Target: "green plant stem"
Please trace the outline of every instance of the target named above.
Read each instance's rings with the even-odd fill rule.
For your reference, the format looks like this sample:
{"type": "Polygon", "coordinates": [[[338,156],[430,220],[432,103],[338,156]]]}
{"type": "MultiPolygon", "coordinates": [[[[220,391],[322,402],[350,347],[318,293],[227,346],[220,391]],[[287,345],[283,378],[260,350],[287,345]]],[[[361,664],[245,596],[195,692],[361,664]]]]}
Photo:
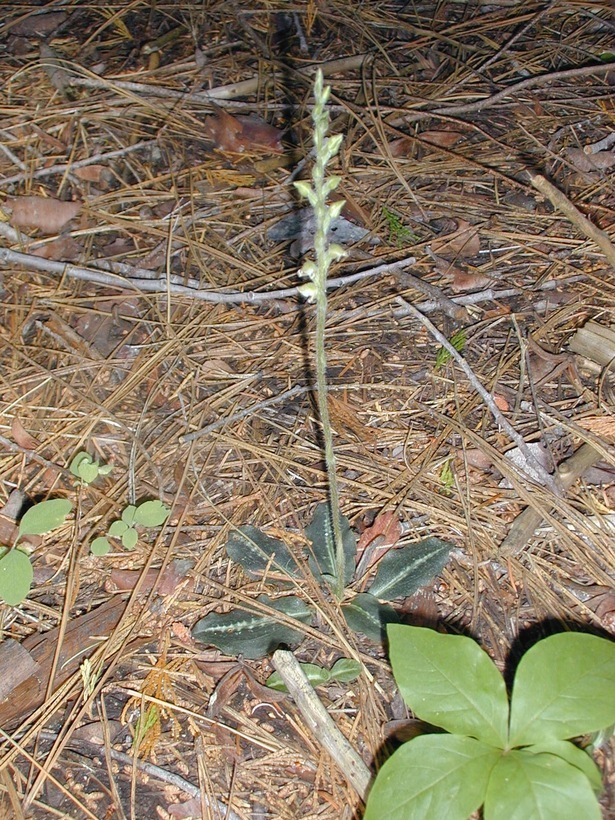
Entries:
{"type": "Polygon", "coordinates": [[[331,513],[331,518],[336,554],[336,596],[341,599],[344,587],[345,563],[344,549],[341,529],[339,493],[336,470],[336,463],[327,397],[325,334],[327,307],[326,295],[324,290],[322,296],[317,297],[316,312],[316,332],[315,339],[317,396],[318,408],[323,432],[324,448],[331,513]]]}
{"type": "Polygon", "coordinates": [[[340,507],[332,429],[329,414],[327,394],[327,361],[325,343],[327,308],[327,292],[326,281],[330,263],[327,234],[330,218],[326,201],[328,192],[325,182],[326,165],[330,157],[327,148],[326,134],[328,122],[325,106],[326,95],[322,93],[322,74],[318,72],[315,87],[316,103],[313,116],[316,159],[312,175],[315,200],[313,204],[317,227],[314,239],[316,269],[313,281],[316,287],[316,327],[315,342],[317,397],[318,407],[323,434],[325,459],[331,512],[331,518],[336,556],[336,587],[334,591],[338,599],[342,598],[344,589],[345,559],[340,516],[340,507]]]}

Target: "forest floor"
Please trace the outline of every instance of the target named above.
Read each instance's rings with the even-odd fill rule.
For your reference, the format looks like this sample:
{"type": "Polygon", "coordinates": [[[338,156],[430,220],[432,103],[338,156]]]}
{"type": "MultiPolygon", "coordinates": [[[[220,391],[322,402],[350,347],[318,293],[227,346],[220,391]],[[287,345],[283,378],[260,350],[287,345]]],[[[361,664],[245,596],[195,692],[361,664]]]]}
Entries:
{"type": "MultiPolygon", "coordinates": [[[[615,373],[615,187],[614,20],[609,1],[385,2],[94,2],[4,3],[0,31],[0,495],[2,544],[12,546],[24,507],[48,499],[68,499],[73,508],[60,527],[21,541],[35,571],[31,589],[15,606],[1,604],[0,816],[20,818],[359,818],[362,801],[288,696],[265,689],[272,658],[229,653],[194,638],[192,627],[207,614],[249,610],[259,594],[280,595],[272,573],[252,578],[225,548],[245,524],[286,543],[303,571],[293,593],[316,608],[294,655],[327,669],[350,652],[366,670],[351,682],[330,681],[316,690],[340,729],[373,771],[395,745],[394,733],[409,717],[395,688],[384,645],[346,628],[337,602],[310,572],[303,531],[329,493],[313,387],[314,307],[300,298],[298,270],[311,253],[310,228],[296,219],[303,206],[292,183],[311,173],[313,80],[320,66],[330,87],[331,132],[344,136],[333,170],[342,179],[332,198],[346,200],[334,237],[349,253],[332,267],[326,339],[330,404],[342,509],[370,561],[433,537],[449,544],[448,560],[411,595],[392,601],[402,622],[473,636],[507,675],[528,645],[566,627],[606,635],[615,629],[615,373]],[[90,548],[124,509],[147,500],[164,503],[167,519],[95,555],[90,548]],[[80,451],[114,469],[86,484],[68,468],[80,451]],[[459,350],[471,374],[443,349],[433,325],[459,350]],[[525,445],[541,463],[532,472],[525,445]]],[[[615,764],[608,744],[596,756],[605,774],[604,812],[615,803],[615,764]]],[[[364,591],[372,567],[346,593],[364,591]]]]}

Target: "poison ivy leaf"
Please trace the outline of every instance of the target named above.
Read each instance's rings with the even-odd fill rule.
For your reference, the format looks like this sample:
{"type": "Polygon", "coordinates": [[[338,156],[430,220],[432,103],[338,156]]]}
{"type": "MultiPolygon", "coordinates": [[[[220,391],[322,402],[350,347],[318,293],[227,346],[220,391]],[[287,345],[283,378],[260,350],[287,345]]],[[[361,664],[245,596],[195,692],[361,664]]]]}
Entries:
{"type": "Polygon", "coordinates": [[[134,516],[134,523],[138,525],[149,527],[154,527],[162,525],[169,515],[170,509],[159,500],[151,500],[142,503],[136,508],[134,516]]]}
{"type": "Polygon", "coordinates": [[[565,739],[604,728],[615,723],[615,644],[603,638],[581,633],[560,633],[541,640],[526,652],[520,662],[515,676],[511,701],[510,744],[516,746],[529,745],[551,739],[565,739]]]}
{"type": "Polygon", "coordinates": [[[16,548],[5,553],[0,559],[0,598],[8,605],[15,606],[25,599],[29,592],[33,578],[33,569],[28,555],[20,549],[16,548]]]}
{"type": "Polygon", "coordinates": [[[596,794],[600,794],[603,790],[602,776],[600,770],[592,758],[587,752],[568,741],[558,740],[552,740],[525,748],[529,753],[536,754],[547,753],[561,758],[571,765],[580,770],[587,778],[590,783],[593,790],[596,794]]]}
{"type": "MultiPolygon", "coordinates": [[[[404,744],[384,763],[377,776],[368,798],[364,820],[434,820],[441,818],[448,820],[466,820],[483,802],[492,771],[503,753],[472,738],[442,734],[421,735],[404,744]]],[[[536,816],[527,814],[524,820],[536,816]]]]}
{"type": "Polygon", "coordinates": [[[453,545],[438,538],[428,538],[413,545],[389,551],[380,562],[375,578],[370,588],[370,593],[379,599],[390,600],[399,597],[408,597],[438,575],[447,563],[453,545]]]}
{"type": "Polygon", "coordinates": [[[108,534],[115,537],[120,537],[126,532],[129,527],[123,520],[117,520],[113,521],[108,530],[108,534]]]}
{"type": "Polygon", "coordinates": [[[339,658],[330,670],[331,679],[343,682],[350,682],[356,680],[362,672],[362,666],[359,662],[349,658],[339,658]]]}
{"type": "Polygon", "coordinates": [[[274,613],[265,615],[258,612],[235,610],[225,614],[211,613],[198,621],[193,628],[192,635],[195,639],[207,644],[212,644],[225,654],[233,656],[242,655],[247,658],[259,658],[273,651],[281,645],[295,646],[305,637],[300,627],[301,622],[306,623],[310,621],[313,613],[300,598],[292,596],[274,600],[262,594],[257,600],[269,608],[285,614],[297,620],[297,630],[277,621],[274,613]]]}
{"type": "Polygon", "coordinates": [[[122,544],[126,550],[132,550],[135,548],[138,541],[138,533],[134,528],[130,527],[121,535],[122,544]]]}
{"type": "Polygon", "coordinates": [[[92,554],[100,557],[105,555],[111,551],[112,547],[110,543],[106,537],[98,537],[93,540],[90,546],[90,550],[92,554]]]}
{"type": "Polygon", "coordinates": [[[388,623],[397,623],[399,619],[394,609],[387,604],[382,603],[370,593],[361,593],[354,596],[350,602],[342,606],[342,612],[348,625],[353,631],[362,633],[375,642],[386,643],[386,628],[388,623]]]}
{"type": "MultiPolygon", "coordinates": [[[[328,582],[335,586],[337,577],[336,566],[336,554],[330,505],[327,501],[316,506],[312,521],[305,529],[305,533],[312,544],[312,554],[309,559],[310,568],[315,578],[319,580],[326,576],[333,580],[328,582]]],[[[354,571],[356,552],[356,538],[346,517],[340,515],[340,520],[345,559],[344,578],[344,587],[350,582],[354,571]]]]}
{"type": "Polygon", "coordinates": [[[502,756],[492,771],[485,797],[484,820],[526,820],[530,818],[556,818],[560,820],[600,820],[601,814],[599,805],[587,778],[579,769],[557,756],[549,754],[532,754],[528,749],[515,749],[502,756]]]}
{"type": "Polygon", "coordinates": [[[38,503],[28,509],[21,519],[19,526],[19,532],[20,536],[27,535],[38,535],[43,534],[61,525],[73,506],[70,501],[66,499],[53,499],[38,503]]]}
{"type": "MultiPolygon", "coordinates": [[[[314,688],[331,680],[331,674],[329,670],[314,664],[307,664],[299,664],[309,682],[314,688]]],[[[287,691],[286,685],[278,672],[273,672],[266,681],[267,686],[277,691],[287,691]]]]}
{"type": "Polygon", "coordinates": [[[261,577],[267,569],[281,572],[291,577],[297,577],[297,565],[288,547],[281,541],[270,537],[254,526],[246,525],[232,532],[229,536],[226,546],[228,557],[241,565],[248,575],[252,577],[261,577]]]}
{"type": "Polygon", "coordinates": [[[504,680],[486,653],[472,639],[462,636],[441,634],[425,628],[393,624],[388,627],[389,653],[395,678],[403,698],[416,717],[453,733],[468,735],[486,743],[503,748],[507,745],[509,707],[504,680]]]}

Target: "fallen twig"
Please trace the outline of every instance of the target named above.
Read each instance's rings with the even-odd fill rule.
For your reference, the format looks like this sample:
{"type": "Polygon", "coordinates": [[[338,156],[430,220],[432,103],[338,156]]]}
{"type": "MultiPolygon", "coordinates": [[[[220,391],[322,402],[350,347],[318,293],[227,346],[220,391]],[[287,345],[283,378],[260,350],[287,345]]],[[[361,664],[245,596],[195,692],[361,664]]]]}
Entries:
{"type": "MultiPolygon", "coordinates": [[[[154,97],[208,104],[214,101],[218,103],[225,100],[233,100],[237,98],[250,95],[262,88],[262,79],[259,75],[251,79],[198,92],[186,91],[178,91],[160,86],[109,79],[98,78],[93,75],[88,77],[75,77],[68,75],[66,80],[70,85],[94,89],[117,89],[154,97]]],[[[368,55],[360,54],[303,67],[297,74],[306,76],[306,83],[319,67],[326,78],[332,74],[360,69],[368,55]]],[[[75,71],[84,69],[76,69],[74,64],[66,63],[66,68],[75,71]]]]}
{"type": "Polygon", "coordinates": [[[371,778],[371,772],[357,752],[336,726],[311,685],[293,654],[284,650],[277,650],[273,655],[273,665],[278,672],[306,722],[318,741],[332,757],[348,781],[364,802],[366,800],[371,778]]]}
{"type": "Polygon", "coordinates": [[[577,77],[606,72],[613,70],[613,63],[601,63],[596,65],[586,66],[543,74],[528,78],[510,86],[490,96],[471,103],[451,105],[413,113],[409,119],[421,119],[435,115],[441,115],[456,116],[460,114],[468,114],[483,110],[496,104],[505,98],[517,94],[521,91],[558,80],[567,80],[577,77]]]}
{"type": "Polygon", "coordinates": [[[601,249],[611,266],[615,271],[615,247],[606,233],[591,223],[589,219],[577,209],[567,197],[544,177],[530,172],[530,179],[532,186],[548,198],[554,207],[562,212],[569,220],[578,229],[601,249]]]}
{"type": "MultiPolygon", "coordinates": [[[[134,276],[122,276],[112,273],[74,265],[70,263],[54,261],[0,247],[0,264],[9,265],[20,265],[30,269],[52,273],[105,286],[151,293],[170,294],[221,304],[253,304],[264,303],[282,299],[301,297],[299,286],[274,291],[220,292],[200,289],[178,284],[175,277],[152,279],[138,278],[134,276]]],[[[327,289],[338,288],[370,277],[396,273],[397,270],[415,263],[415,257],[409,257],[397,262],[384,264],[367,270],[327,280],[327,289]]],[[[122,266],[124,270],[130,270],[129,266],[122,266]]]]}
{"type": "MultiPolygon", "coordinates": [[[[405,301],[405,306],[410,314],[420,321],[423,325],[439,343],[451,356],[464,372],[471,385],[479,395],[490,411],[495,420],[517,446],[524,459],[526,464],[556,496],[561,496],[561,491],[554,479],[531,452],[522,436],[515,430],[497,406],[493,397],[483,386],[465,360],[442,333],[416,307],[405,301]]],[[[522,468],[518,467],[523,473],[522,468]]]]}

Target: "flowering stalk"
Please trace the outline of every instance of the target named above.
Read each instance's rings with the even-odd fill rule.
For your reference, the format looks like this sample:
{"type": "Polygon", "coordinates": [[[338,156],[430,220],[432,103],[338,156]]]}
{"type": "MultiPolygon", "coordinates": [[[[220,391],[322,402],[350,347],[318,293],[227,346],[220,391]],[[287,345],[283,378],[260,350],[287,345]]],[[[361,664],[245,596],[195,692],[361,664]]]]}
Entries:
{"type": "Polygon", "coordinates": [[[339,496],[336,475],[336,465],[327,399],[325,333],[327,310],[327,276],[331,263],[344,257],[346,252],[338,245],[328,243],[328,231],[333,220],[339,217],[344,204],[343,200],[327,205],[327,197],[339,185],[340,177],[325,177],[326,165],[338,152],[343,138],[341,134],[328,138],[329,115],[326,106],[331,88],[323,86],[323,72],[317,71],[314,88],[315,103],[312,114],[314,129],[314,145],[316,157],[312,172],[312,187],[305,181],[296,182],[295,186],[301,195],[306,198],[312,207],[315,215],[316,232],[314,238],[315,260],[306,262],[300,271],[301,275],[312,281],[300,288],[301,295],[316,303],[316,326],[315,345],[317,396],[318,407],[323,433],[336,564],[335,578],[336,582],[335,595],[341,600],[344,588],[345,560],[341,526],[339,496]]]}

